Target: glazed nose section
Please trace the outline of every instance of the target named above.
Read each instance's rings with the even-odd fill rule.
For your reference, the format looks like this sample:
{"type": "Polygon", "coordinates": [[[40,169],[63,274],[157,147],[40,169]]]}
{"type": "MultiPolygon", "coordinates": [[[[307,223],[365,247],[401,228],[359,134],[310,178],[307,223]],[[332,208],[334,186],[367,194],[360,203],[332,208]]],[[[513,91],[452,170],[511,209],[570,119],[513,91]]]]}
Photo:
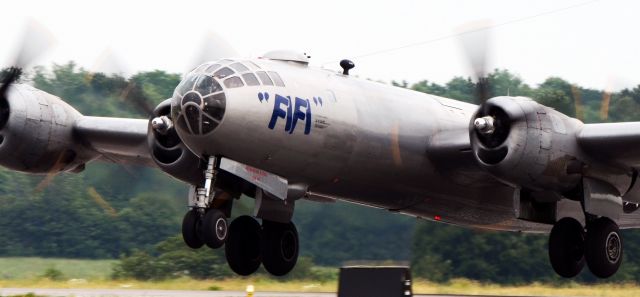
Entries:
{"type": "Polygon", "coordinates": [[[176,90],[173,100],[172,108],[175,110],[171,114],[177,118],[177,127],[184,132],[194,135],[203,135],[212,132],[221,122],[224,115],[226,103],[226,97],[220,84],[213,76],[206,74],[191,74],[183,80],[176,90]]]}
{"type": "Polygon", "coordinates": [[[201,124],[202,116],[203,100],[198,92],[193,91],[188,93],[183,97],[182,102],[182,110],[184,111],[184,115],[186,119],[186,123],[189,130],[194,134],[202,134],[201,124]]]}

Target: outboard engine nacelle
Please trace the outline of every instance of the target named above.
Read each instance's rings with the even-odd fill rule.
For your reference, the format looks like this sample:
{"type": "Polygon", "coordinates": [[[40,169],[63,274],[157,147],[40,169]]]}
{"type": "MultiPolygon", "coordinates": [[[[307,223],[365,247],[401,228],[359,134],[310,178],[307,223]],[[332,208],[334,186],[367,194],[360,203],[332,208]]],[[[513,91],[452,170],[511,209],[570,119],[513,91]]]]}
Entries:
{"type": "Polygon", "coordinates": [[[82,169],[82,165],[88,160],[93,158],[81,144],[74,142],[73,125],[76,120],[82,116],[79,112],[58,97],[24,84],[12,84],[4,95],[0,95],[0,165],[13,170],[36,174],[44,174],[62,171],[72,171],[82,169]]]}
{"type": "Polygon", "coordinates": [[[470,138],[473,152],[480,165],[497,178],[510,185],[536,190],[568,191],[580,184],[583,154],[578,146],[575,135],[583,125],[579,120],[569,117],[553,109],[540,104],[526,97],[495,97],[482,104],[472,119],[470,126],[470,138]]]}

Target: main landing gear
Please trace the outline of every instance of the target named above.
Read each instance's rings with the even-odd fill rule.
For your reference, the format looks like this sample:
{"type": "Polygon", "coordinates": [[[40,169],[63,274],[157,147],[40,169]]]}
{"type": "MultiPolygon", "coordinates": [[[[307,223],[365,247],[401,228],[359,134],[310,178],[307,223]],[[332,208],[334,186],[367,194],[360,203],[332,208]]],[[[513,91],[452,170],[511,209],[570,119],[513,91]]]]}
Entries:
{"type": "Polygon", "coordinates": [[[573,277],[580,273],[586,263],[592,273],[599,278],[607,278],[616,273],[622,261],[623,249],[623,243],[617,224],[609,218],[601,217],[587,222],[586,230],[582,227],[581,223],[572,218],[564,218],[555,223],[549,238],[549,256],[552,267],[558,275],[568,278],[573,277]]]}
{"type": "Polygon", "coordinates": [[[269,273],[276,276],[283,276],[290,272],[296,265],[299,249],[299,239],[296,227],[292,222],[286,223],[281,223],[263,219],[261,224],[254,218],[250,216],[241,216],[233,220],[229,226],[227,220],[230,213],[230,206],[231,200],[225,201],[224,196],[212,193],[212,188],[216,174],[215,167],[215,158],[210,158],[205,173],[206,180],[204,188],[193,188],[189,200],[190,210],[185,214],[182,225],[182,233],[184,241],[190,248],[196,249],[206,245],[214,250],[225,245],[225,255],[230,268],[239,275],[247,276],[255,272],[262,264],[269,273]]]}
{"type": "Polygon", "coordinates": [[[263,220],[262,227],[253,217],[247,216],[242,216],[237,218],[232,222],[229,230],[230,234],[225,247],[225,252],[228,264],[233,271],[240,275],[246,276],[255,272],[262,262],[265,269],[271,274],[277,276],[283,276],[290,272],[295,266],[297,261],[299,248],[299,240],[297,231],[293,223],[281,223],[263,220]]]}

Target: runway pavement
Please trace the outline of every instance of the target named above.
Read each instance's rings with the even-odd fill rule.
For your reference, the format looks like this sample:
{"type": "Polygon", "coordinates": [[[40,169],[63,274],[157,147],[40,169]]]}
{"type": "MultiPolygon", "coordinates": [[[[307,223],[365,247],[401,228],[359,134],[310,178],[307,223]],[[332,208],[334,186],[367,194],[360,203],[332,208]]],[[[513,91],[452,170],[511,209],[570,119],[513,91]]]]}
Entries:
{"type": "MultiPolygon", "coordinates": [[[[112,289],[44,289],[24,288],[0,288],[0,296],[12,296],[33,293],[39,296],[64,297],[70,296],[77,297],[246,297],[248,293],[239,291],[198,291],[176,290],[146,290],[112,289]]],[[[311,293],[257,292],[252,296],[257,297],[336,297],[337,293],[311,293]]],[[[460,295],[413,295],[417,297],[459,297],[460,295]]],[[[472,297],[490,297],[482,295],[472,295],[472,297]]],[[[471,295],[462,295],[468,297],[471,295]]]]}

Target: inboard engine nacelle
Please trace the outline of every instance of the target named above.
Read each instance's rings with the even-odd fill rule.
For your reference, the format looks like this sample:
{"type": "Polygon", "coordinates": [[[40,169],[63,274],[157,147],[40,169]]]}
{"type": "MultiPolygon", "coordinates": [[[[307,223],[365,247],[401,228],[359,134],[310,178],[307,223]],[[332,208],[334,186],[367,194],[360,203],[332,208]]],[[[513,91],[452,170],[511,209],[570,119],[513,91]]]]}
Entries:
{"type": "Polygon", "coordinates": [[[576,134],[583,125],[580,121],[569,117],[553,109],[540,104],[526,97],[495,97],[482,104],[472,119],[470,126],[470,136],[473,153],[480,165],[497,178],[508,184],[533,190],[548,190],[561,192],[570,190],[579,185],[583,156],[576,140],[576,134]]]}

